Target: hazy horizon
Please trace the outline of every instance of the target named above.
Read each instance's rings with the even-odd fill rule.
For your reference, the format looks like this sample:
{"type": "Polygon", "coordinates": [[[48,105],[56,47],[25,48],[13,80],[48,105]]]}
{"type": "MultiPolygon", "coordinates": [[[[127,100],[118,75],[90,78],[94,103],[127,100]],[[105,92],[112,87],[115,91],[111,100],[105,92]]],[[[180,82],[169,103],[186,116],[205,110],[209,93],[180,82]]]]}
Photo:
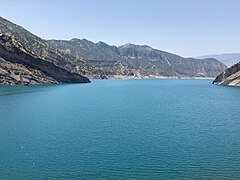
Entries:
{"type": "Polygon", "coordinates": [[[239,39],[240,26],[237,22],[240,17],[238,10],[240,2],[236,0],[232,0],[228,1],[224,0],[217,1],[217,0],[195,2],[188,0],[179,1],[175,0],[159,0],[139,1],[135,0],[129,1],[125,0],[119,1],[114,1],[106,0],[102,2],[95,0],[84,1],[82,0],[58,1],[54,0],[50,1],[43,0],[38,2],[34,2],[29,0],[24,0],[20,2],[14,0],[10,2],[6,0],[1,0],[0,12],[0,16],[9,20],[25,28],[31,32],[45,39],[63,39],[68,40],[73,38],[86,39],[95,42],[102,41],[112,45],[120,46],[127,43],[131,43],[141,45],[148,45],[156,49],[158,49],[186,57],[193,57],[213,54],[238,53],[240,45],[239,39]]]}

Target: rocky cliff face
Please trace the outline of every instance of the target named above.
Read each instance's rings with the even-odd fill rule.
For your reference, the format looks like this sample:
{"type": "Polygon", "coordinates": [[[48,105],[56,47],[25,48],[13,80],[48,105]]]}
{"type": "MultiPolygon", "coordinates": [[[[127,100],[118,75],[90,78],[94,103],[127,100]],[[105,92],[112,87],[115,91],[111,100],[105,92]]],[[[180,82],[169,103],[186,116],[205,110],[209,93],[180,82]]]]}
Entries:
{"type": "Polygon", "coordinates": [[[91,82],[87,78],[75,73],[70,72],[53,64],[52,62],[47,61],[43,59],[37,55],[29,51],[25,48],[17,41],[11,36],[5,34],[1,34],[0,37],[0,78],[1,76],[0,84],[32,84],[55,83],[80,83],[91,82]]]}
{"type": "Polygon", "coordinates": [[[226,69],[226,70],[216,77],[216,78],[213,82],[213,84],[220,85],[236,86],[240,86],[240,62],[234,65],[229,68],[226,69]]]}
{"type": "Polygon", "coordinates": [[[34,84],[47,84],[58,83],[56,80],[46,75],[42,72],[40,70],[31,68],[21,64],[16,63],[12,63],[4,60],[5,59],[0,58],[0,84],[3,85],[15,85],[19,84],[23,85],[34,84]]]}

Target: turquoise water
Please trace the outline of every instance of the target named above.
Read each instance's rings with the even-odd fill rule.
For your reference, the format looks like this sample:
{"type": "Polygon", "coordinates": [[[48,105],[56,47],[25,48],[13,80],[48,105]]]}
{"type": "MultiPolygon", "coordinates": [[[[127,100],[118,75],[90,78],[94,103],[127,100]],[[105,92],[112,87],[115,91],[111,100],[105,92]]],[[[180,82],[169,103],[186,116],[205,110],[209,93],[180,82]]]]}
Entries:
{"type": "Polygon", "coordinates": [[[211,85],[211,80],[163,80],[96,80],[89,84],[49,85],[30,86],[0,87],[0,179],[240,179],[240,88],[211,85]]]}

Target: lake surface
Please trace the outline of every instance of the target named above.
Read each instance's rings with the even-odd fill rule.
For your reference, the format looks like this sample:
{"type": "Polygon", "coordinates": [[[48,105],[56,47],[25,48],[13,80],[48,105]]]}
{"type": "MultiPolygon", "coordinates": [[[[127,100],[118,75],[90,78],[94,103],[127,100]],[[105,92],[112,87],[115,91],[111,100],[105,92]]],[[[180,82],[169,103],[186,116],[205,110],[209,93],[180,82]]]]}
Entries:
{"type": "Polygon", "coordinates": [[[90,84],[46,85],[30,86],[0,87],[0,179],[112,179],[240,179],[240,88],[211,85],[211,80],[172,80],[162,79],[160,80],[95,80],[90,84]]]}

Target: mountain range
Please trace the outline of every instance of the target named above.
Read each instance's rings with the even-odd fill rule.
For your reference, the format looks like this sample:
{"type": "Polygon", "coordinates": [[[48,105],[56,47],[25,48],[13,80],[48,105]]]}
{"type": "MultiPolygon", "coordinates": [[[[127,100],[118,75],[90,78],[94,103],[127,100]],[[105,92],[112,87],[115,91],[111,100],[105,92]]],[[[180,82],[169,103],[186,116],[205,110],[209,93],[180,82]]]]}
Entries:
{"type": "Polygon", "coordinates": [[[240,53],[227,53],[223,54],[218,54],[210,55],[195,57],[199,59],[212,58],[216,59],[223,63],[229,67],[230,67],[235,64],[239,62],[240,62],[240,53]]]}
{"type": "Polygon", "coordinates": [[[224,64],[213,58],[202,59],[186,58],[170,53],[164,51],[158,50],[146,45],[142,45],[126,44],[118,47],[109,45],[103,42],[94,43],[85,39],[80,40],[76,38],[69,40],[45,40],[33,34],[22,27],[0,17],[1,50],[0,53],[0,75],[1,79],[0,84],[20,84],[25,83],[29,84],[40,83],[60,83],[83,82],[90,82],[88,78],[97,79],[101,79],[131,77],[145,78],[168,77],[215,77],[223,71],[226,67],[224,64]]]}
{"type": "MultiPolygon", "coordinates": [[[[184,58],[180,56],[166,52],[158,50],[146,45],[142,45],[126,44],[118,47],[109,45],[103,42],[94,43],[85,39],[81,40],[75,38],[69,41],[65,40],[49,40],[48,42],[52,48],[53,47],[62,53],[68,55],[72,55],[83,61],[87,64],[101,69],[108,78],[113,78],[119,75],[125,76],[146,77],[159,77],[163,76],[168,77],[214,77],[216,76],[227,67],[215,59],[211,58],[205,59],[184,58]]],[[[86,75],[89,77],[96,75],[91,73],[86,75]]]]}

